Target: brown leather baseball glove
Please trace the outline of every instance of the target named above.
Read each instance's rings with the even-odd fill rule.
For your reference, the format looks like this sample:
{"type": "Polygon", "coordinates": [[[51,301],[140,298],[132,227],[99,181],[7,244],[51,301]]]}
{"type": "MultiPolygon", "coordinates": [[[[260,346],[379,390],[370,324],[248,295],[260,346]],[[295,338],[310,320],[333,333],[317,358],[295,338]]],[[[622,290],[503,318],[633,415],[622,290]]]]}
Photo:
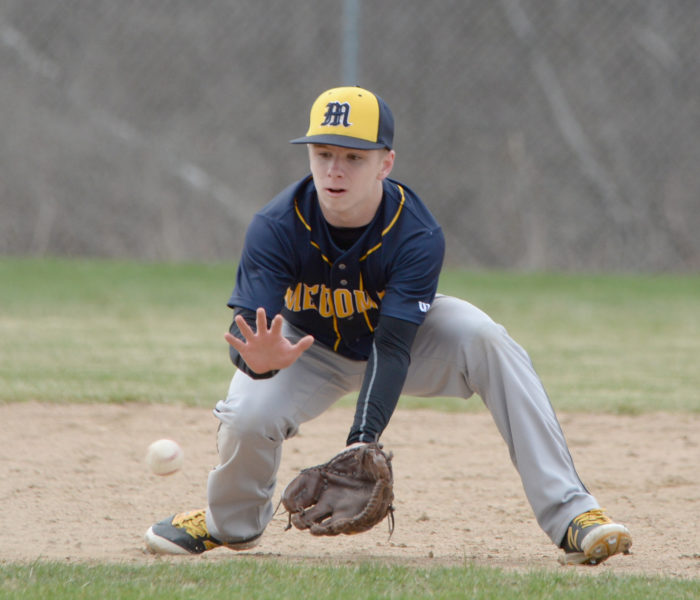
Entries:
{"type": "Polygon", "coordinates": [[[287,486],[282,495],[281,502],[289,513],[291,524],[302,530],[307,529],[314,535],[357,534],[368,530],[388,516],[390,534],[393,530],[393,475],[391,463],[392,455],[384,452],[378,443],[352,445],[325,463],[302,470],[287,486]]]}

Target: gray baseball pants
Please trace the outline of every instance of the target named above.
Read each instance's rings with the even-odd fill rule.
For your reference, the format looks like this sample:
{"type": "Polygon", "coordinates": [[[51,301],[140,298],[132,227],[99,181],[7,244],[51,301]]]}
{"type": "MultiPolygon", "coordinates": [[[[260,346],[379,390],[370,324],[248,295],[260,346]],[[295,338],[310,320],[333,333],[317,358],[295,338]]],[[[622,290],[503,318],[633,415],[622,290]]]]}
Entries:
{"type": "MultiPolygon", "coordinates": [[[[527,354],[507,333],[505,329],[476,307],[461,299],[438,295],[419,329],[411,351],[411,363],[402,393],[423,397],[451,396],[467,398],[476,393],[483,399],[508,447],[512,461],[520,476],[526,495],[540,526],[556,545],[560,543],[571,520],[576,516],[599,505],[579,479],[560,426],[541,382],[527,354]]],[[[217,439],[220,464],[209,473],[207,523],[210,534],[225,542],[234,543],[261,534],[271,519],[273,512],[272,499],[284,440],[295,435],[301,424],[318,416],[344,395],[360,390],[367,362],[349,360],[319,344],[315,344],[293,364],[270,379],[254,380],[240,371],[234,375],[226,399],[217,403],[214,413],[221,422],[217,439]]],[[[285,336],[298,339],[303,334],[285,323],[285,336]]]]}

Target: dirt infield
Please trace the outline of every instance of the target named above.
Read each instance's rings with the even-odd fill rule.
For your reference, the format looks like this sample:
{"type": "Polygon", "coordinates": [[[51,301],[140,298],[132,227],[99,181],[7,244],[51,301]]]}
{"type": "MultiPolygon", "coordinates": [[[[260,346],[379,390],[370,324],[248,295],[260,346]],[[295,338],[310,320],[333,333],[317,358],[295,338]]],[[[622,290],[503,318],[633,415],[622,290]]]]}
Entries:
{"type": "MultiPolygon", "coordinates": [[[[217,463],[214,434],[217,423],[209,409],[144,405],[50,405],[29,403],[0,405],[0,492],[2,532],[13,531],[0,546],[0,562],[51,560],[70,562],[115,562],[147,564],[157,561],[236,560],[237,554],[220,548],[199,557],[158,558],[144,552],[143,534],[151,523],[175,512],[204,506],[206,473],[217,463]],[[147,445],[162,436],[180,441],[186,452],[185,469],[169,478],[149,474],[143,460],[147,445]]],[[[511,569],[566,569],[555,562],[559,553],[536,525],[505,447],[487,413],[453,414],[399,409],[384,435],[384,444],[395,453],[396,529],[390,541],[384,525],[359,536],[319,539],[295,530],[284,531],[288,519],[283,515],[274,517],[259,547],[240,555],[283,560],[349,563],[377,556],[388,563],[421,565],[473,563],[511,569]]],[[[578,567],[579,572],[659,575],[700,578],[700,415],[659,414],[636,416],[564,414],[559,416],[582,479],[614,517],[629,526],[635,540],[631,555],[615,557],[597,568],[578,567]]],[[[302,428],[301,434],[287,442],[279,475],[280,489],[300,468],[324,461],[342,447],[352,415],[348,409],[334,409],[302,428]]]]}

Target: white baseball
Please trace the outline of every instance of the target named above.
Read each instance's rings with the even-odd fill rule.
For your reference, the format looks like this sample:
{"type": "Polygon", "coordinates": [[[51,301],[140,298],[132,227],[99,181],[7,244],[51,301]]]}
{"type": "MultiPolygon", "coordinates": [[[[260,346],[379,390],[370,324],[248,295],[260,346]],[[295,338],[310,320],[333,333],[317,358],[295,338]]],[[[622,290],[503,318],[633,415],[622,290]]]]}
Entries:
{"type": "Polygon", "coordinates": [[[182,468],[184,461],[184,452],[177,442],[169,439],[161,439],[152,443],[148,448],[146,456],[146,462],[152,472],[157,475],[165,476],[173,474],[182,468]]]}

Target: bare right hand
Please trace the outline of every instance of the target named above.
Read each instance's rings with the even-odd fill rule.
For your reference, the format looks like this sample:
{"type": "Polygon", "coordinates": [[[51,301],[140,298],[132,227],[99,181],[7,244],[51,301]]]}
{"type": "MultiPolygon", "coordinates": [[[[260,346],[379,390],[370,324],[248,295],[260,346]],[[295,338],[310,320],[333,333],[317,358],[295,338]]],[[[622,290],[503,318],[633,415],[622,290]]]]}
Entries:
{"type": "Polygon", "coordinates": [[[268,329],[265,309],[261,307],[256,310],[256,318],[257,332],[253,331],[242,316],[238,315],[235,319],[236,324],[244,337],[245,342],[227,332],[224,337],[231,346],[237,350],[250,369],[261,374],[269,371],[282,369],[291,365],[313,344],[314,340],[313,336],[307,335],[294,344],[282,335],[283,318],[278,314],[272,320],[270,328],[268,329]]]}

